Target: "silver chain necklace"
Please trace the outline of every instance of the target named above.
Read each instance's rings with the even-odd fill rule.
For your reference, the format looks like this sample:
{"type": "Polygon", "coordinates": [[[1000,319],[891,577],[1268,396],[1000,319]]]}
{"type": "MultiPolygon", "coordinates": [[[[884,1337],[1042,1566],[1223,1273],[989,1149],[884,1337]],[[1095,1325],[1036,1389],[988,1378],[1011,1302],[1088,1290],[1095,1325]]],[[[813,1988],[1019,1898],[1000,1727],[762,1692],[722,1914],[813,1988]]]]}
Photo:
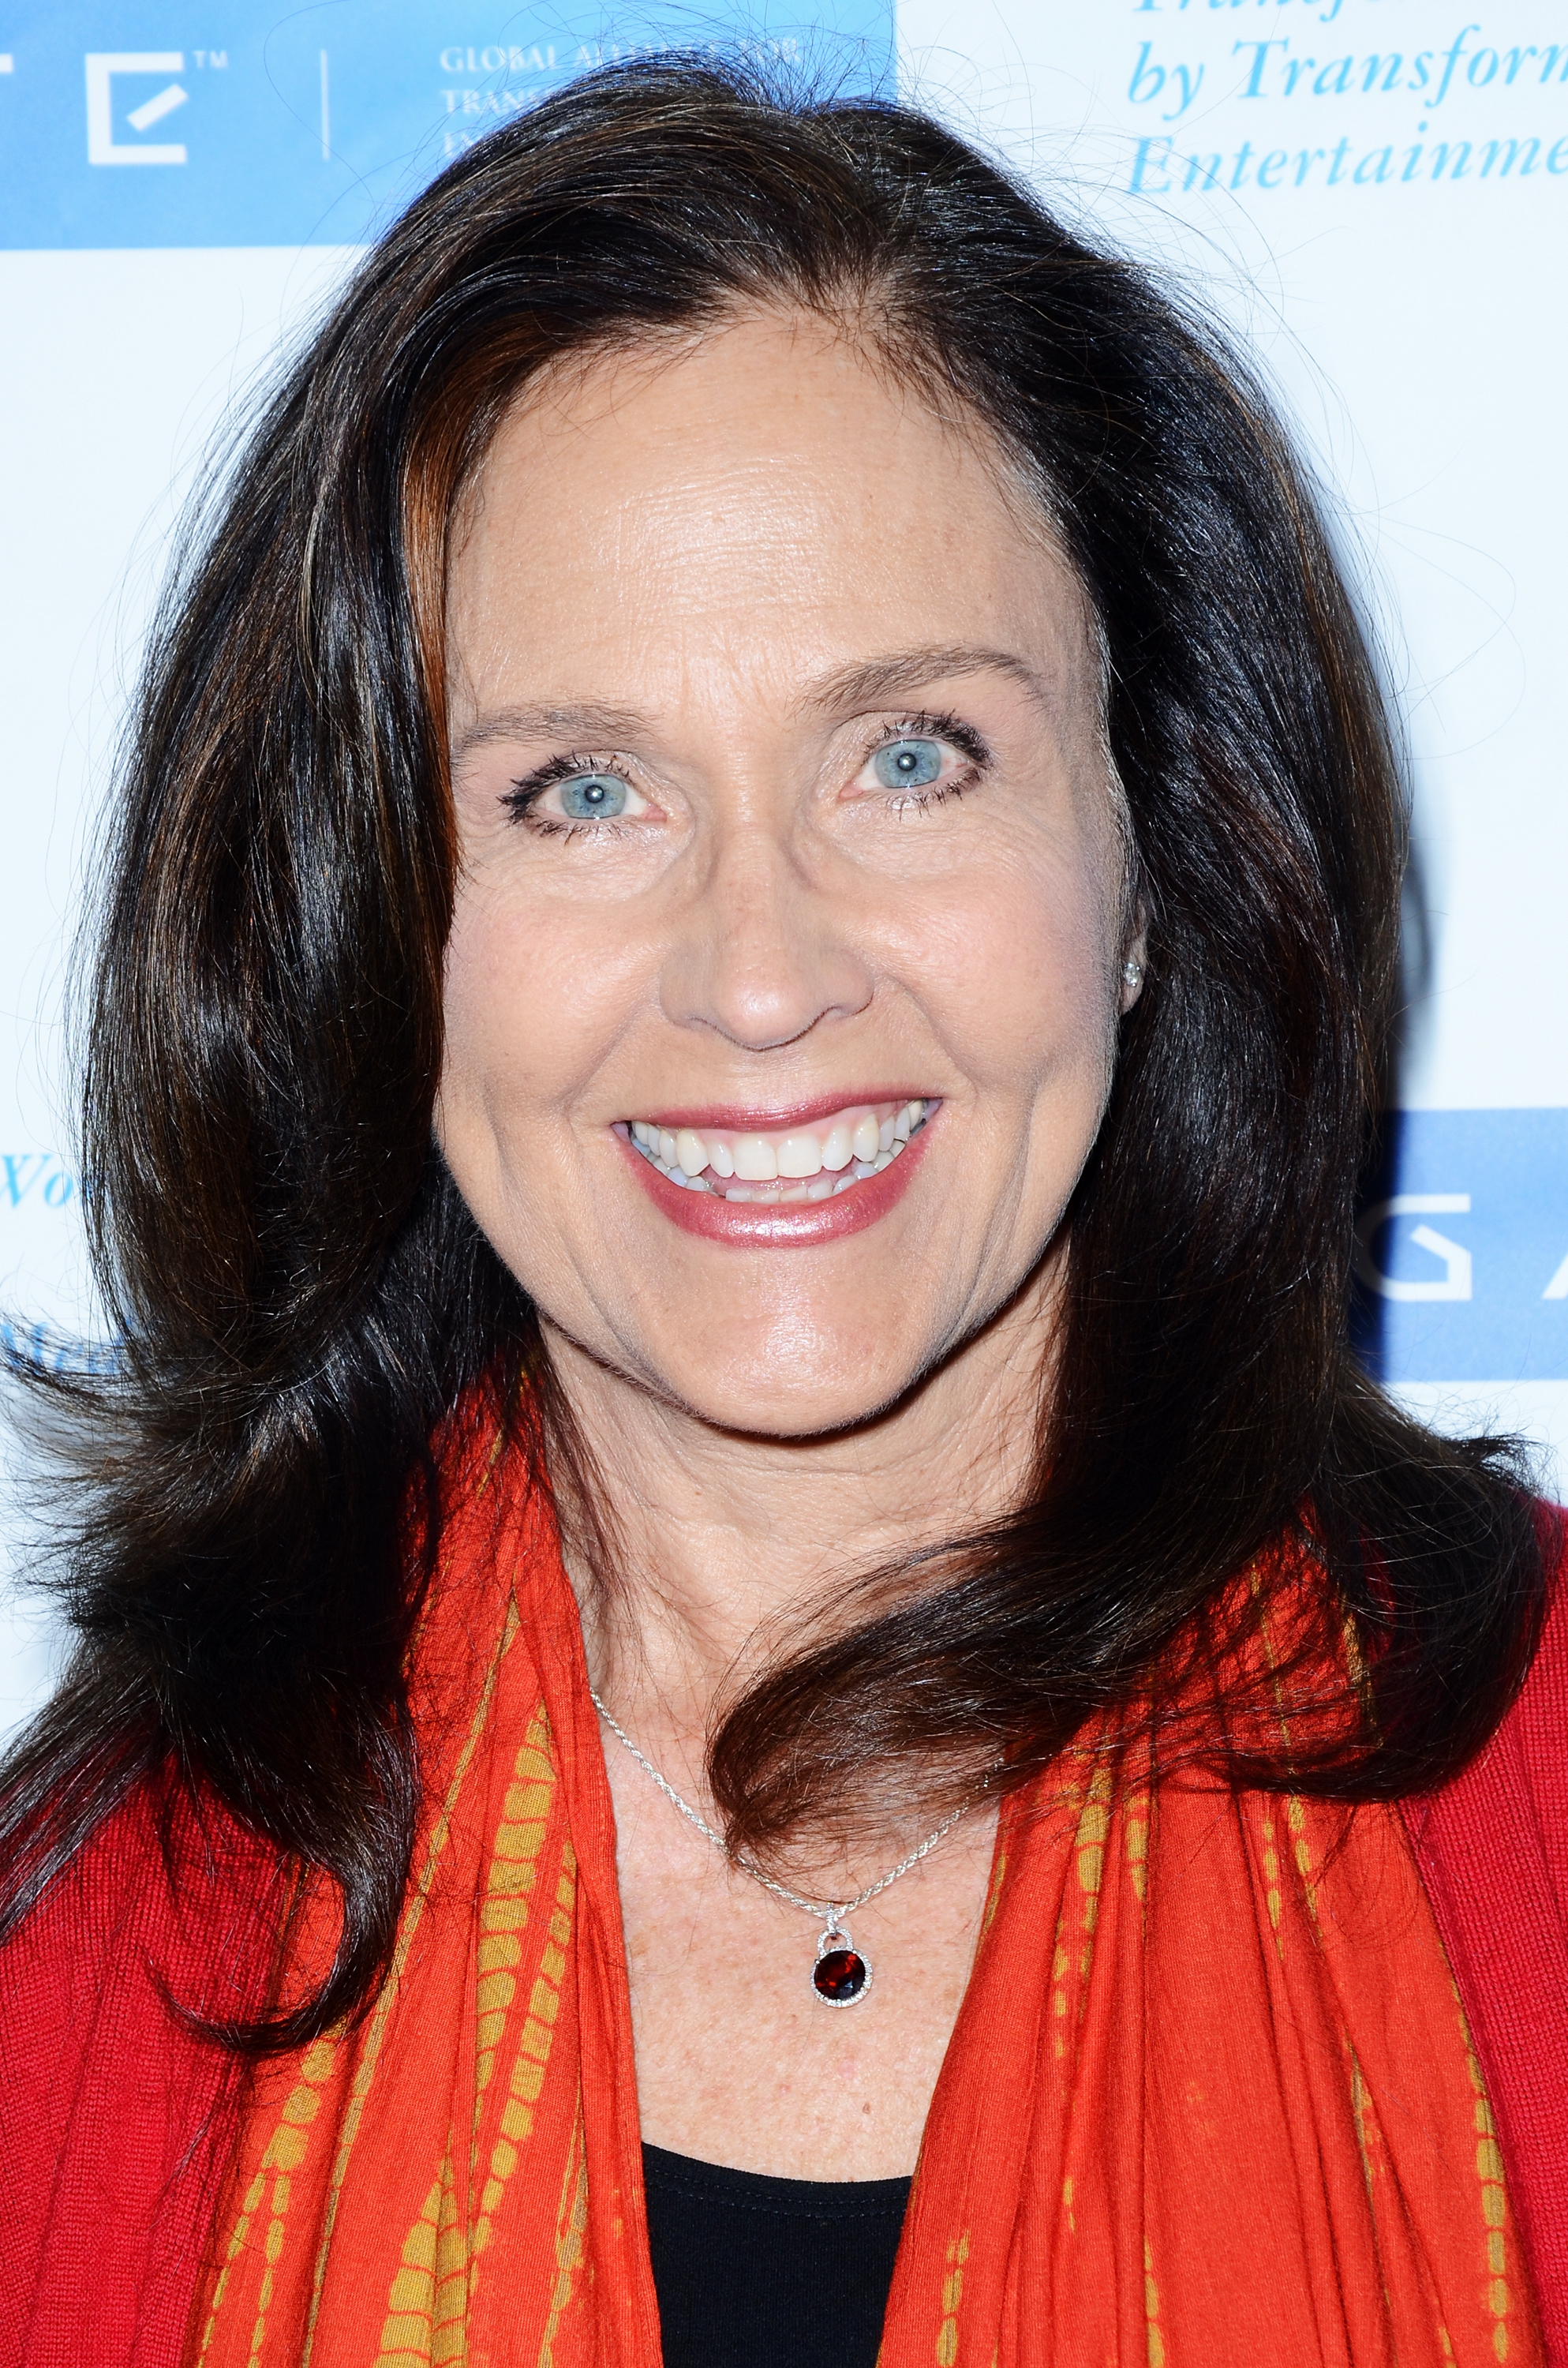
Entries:
{"type": "Polygon", "coordinates": [[[835,2007],[855,2006],[870,1991],[873,1972],[868,1957],[855,1949],[845,1920],[918,1864],[967,1813],[972,1803],[965,1800],[915,1850],[851,1899],[838,1903],[805,1899],[747,1860],[733,1853],[722,1834],[690,1805],[640,1748],[590,1686],[590,1697],[598,1714],[631,1756],[680,1814],[737,1868],[779,1898],[824,1923],[811,1975],[813,1995],[824,2004],[835,2007]]]}

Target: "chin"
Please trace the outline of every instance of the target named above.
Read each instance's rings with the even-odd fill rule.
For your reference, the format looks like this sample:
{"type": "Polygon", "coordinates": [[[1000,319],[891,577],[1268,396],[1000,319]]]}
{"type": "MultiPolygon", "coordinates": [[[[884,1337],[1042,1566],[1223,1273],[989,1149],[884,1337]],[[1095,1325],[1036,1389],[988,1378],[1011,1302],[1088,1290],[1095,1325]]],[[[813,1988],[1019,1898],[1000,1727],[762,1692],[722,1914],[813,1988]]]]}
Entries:
{"type": "Polygon", "coordinates": [[[829,1382],[783,1378],[777,1360],[756,1359],[741,1361],[716,1379],[712,1372],[661,1375],[662,1390],[700,1420],[719,1429],[762,1438],[803,1439],[850,1430],[880,1415],[913,1384],[918,1370],[900,1361],[879,1373],[862,1360],[855,1372],[829,1382]]]}

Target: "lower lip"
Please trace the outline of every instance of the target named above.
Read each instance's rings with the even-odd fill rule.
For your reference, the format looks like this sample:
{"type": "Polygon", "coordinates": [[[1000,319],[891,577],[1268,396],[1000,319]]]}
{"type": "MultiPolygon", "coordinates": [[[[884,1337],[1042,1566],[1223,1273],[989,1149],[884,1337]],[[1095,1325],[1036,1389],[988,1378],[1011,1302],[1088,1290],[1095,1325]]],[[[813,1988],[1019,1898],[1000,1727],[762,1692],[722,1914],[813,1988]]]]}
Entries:
{"type": "Polygon", "coordinates": [[[642,1154],[623,1140],[623,1152],[655,1206],[682,1230],[703,1238],[741,1248],[807,1247],[841,1239],[872,1224],[890,1212],[908,1188],[934,1122],[930,1117],[887,1168],[822,1201],[781,1204],[733,1203],[712,1193],[697,1192],[670,1182],[642,1154]]]}

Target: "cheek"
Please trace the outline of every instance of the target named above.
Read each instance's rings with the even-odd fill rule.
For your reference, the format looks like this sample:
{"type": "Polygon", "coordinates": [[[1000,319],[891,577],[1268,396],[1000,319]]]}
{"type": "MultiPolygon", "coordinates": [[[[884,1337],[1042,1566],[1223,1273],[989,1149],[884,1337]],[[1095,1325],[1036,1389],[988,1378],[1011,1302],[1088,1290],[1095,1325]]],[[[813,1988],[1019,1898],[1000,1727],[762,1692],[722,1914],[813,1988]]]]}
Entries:
{"type": "Polygon", "coordinates": [[[460,893],[448,945],[445,970],[445,1044],[441,1089],[442,1118],[446,1128],[477,1116],[501,1089],[509,1097],[525,1082],[540,1053],[534,1018],[539,982],[524,974],[514,933],[507,926],[505,912],[482,892],[460,893]]]}
{"type": "Polygon", "coordinates": [[[1028,1099],[1053,1087],[1071,1093],[1079,1085],[1098,1105],[1108,1080],[1119,1006],[1116,970],[1119,934],[1117,902],[1106,862],[1096,850],[1074,851],[1039,861],[1001,861],[931,910],[908,951],[926,984],[923,1000],[963,1072],[982,1092],[1028,1099]]]}
{"type": "Polygon", "coordinates": [[[624,1004],[625,985],[615,979],[613,953],[594,944],[591,933],[560,911],[540,912],[530,901],[473,885],[460,893],[447,954],[445,985],[446,1042],[441,1090],[443,1141],[451,1130],[479,1124],[517,1146],[526,1143],[530,1130],[570,1101],[604,1057],[624,1004]]]}

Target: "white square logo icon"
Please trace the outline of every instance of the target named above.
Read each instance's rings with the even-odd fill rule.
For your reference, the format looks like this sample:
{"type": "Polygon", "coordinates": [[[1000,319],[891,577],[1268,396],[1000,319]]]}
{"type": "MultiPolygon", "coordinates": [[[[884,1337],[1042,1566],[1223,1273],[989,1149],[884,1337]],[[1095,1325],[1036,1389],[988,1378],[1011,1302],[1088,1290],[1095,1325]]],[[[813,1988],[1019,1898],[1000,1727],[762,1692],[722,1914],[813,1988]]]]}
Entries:
{"type": "MultiPolygon", "coordinates": [[[[172,76],[184,72],[184,52],[134,52],[127,53],[86,53],[85,69],[88,162],[95,165],[184,165],[188,158],[184,143],[116,141],[113,119],[114,83],[117,76],[172,76]]],[[[189,94],[176,82],[166,82],[128,112],[125,120],[132,131],[142,134],[187,102],[189,94]]]]}

